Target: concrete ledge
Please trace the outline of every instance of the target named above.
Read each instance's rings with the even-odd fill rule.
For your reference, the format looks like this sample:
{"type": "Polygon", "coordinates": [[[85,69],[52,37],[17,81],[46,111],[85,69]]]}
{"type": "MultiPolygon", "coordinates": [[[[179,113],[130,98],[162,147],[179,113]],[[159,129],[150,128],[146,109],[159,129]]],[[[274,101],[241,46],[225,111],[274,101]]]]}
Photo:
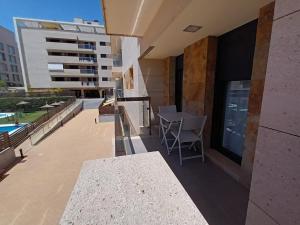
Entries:
{"type": "Polygon", "coordinates": [[[160,224],[165,224],[180,225],[184,224],[195,225],[209,225],[202,215],[162,157],[159,152],[146,153],[84,162],[81,172],[60,222],[61,225],[70,224],[118,224],[122,225],[141,224],[145,225],[160,224]]]}
{"type": "Polygon", "coordinates": [[[16,157],[15,152],[13,148],[8,148],[0,152],[0,171],[3,170],[4,170],[10,166],[16,159],[16,157]]]}

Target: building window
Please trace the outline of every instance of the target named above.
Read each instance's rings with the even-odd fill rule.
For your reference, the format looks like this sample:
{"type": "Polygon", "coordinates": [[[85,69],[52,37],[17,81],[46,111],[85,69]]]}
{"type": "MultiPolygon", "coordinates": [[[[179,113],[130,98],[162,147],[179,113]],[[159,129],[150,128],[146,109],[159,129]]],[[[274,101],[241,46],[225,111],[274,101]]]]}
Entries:
{"type": "Polygon", "coordinates": [[[0,73],[0,79],[3,80],[8,80],[9,77],[7,73],[0,73]]]}
{"type": "Polygon", "coordinates": [[[18,67],[15,65],[11,65],[11,71],[14,72],[18,72],[18,67]]]}
{"type": "Polygon", "coordinates": [[[2,42],[0,42],[0,51],[4,51],[4,46],[2,42]]]}
{"type": "Polygon", "coordinates": [[[107,58],[107,54],[100,54],[100,57],[103,58],[107,58]]]}
{"type": "Polygon", "coordinates": [[[48,63],[48,70],[51,71],[64,71],[63,64],[60,64],[48,63]]]}
{"type": "Polygon", "coordinates": [[[100,42],[100,46],[106,46],[106,42],[100,42]]]}
{"type": "Polygon", "coordinates": [[[4,80],[8,81],[9,79],[9,75],[7,74],[2,74],[2,75],[4,79],[4,80]]]}
{"type": "Polygon", "coordinates": [[[4,63],[0,63],[0,71],[8,71],[8,68],[6,64],[4,63]]]}
{"type": "Polygon", "coordinates": [[[103,70],[107,70],[109,68],[106,66],[101,66],[102,71],[103,70]]]}
{"type": "Polygon", "coordinates": [[[20,78],[18,74],[13,74],[13,80],[16,81],[20,81],[20,78]]]}
{"type": "Polygon", "coordinates": [[[102,81],[108,81],[108,77],[102,77],[102,81]]]}
{"type": "Polygon", "coordinates": [[[16,57],[12,55],[9,55],[9,62],[12,64],[16,64],[17,62],[16,61],[16,57]]]}
{"type": "Polygon", "coordinates": [[[0,53],[0,61],[6,61],[6,58],[4,53],[0,53]]]}
{"type": "Polygon", "coordinates": [[[13,46],[7,45],[9,55],[10,54],[15,55],[16,51],[15,53],[15,48],[13,46]]]}

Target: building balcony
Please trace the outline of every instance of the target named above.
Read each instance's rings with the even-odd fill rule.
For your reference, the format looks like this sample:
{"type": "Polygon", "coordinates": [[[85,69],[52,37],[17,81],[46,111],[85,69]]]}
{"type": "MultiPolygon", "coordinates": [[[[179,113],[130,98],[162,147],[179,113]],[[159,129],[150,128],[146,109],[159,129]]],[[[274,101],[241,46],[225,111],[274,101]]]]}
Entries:
{"type": "Polygon", "coordinates": [[[96,46],[95,45],[87,44],[78,44],[78,49],[91,50],[96,50],[96,46]]]}
{"type": "Polygon", "coordinates": [[[51,83],[51,87],[54,88],[94,88],[99,87],[98,82],[90,81],[52,81],[51,83]]]}
{"type": "Polygon", "coordinates": [[[98,49],[99,47],[99,52],[101,52],[103,54],[111,54],[111,46],[99,46],[98,49]]]}
{"type": "Polygon", "coordinates": [[[171,221],[165,221],[165,207],[170,210],[168,219],[175,221],[174,224],[182,224],[192,218],[190,224],[217,225],[221,224],[244,225],[248,200],[248,190],[239,184],[221,169],[208,160],[204,164],[200,159],[188,160],[183,167],[178,164],[178,151],[168,155],[158,136],[157,130],[151,135],[134,135],[130,133],[130,121],[126,121],[126,112],[118,110],[111,118],[115,118],[115,150],[117,156],[124,156],[109,159],[86,162],[81,171],[81,175],[78,179],[73,193],[62,217],[61,222],[69,221],[83,223],[92,217],[101,224],[113,219],[103,216],[108,210],[112,215],[117,216],[121,213],[125,214],[123,222],[129,219],[136,222],[142,220],[144,224],[153,224],[146,221],[150,213],[164,225],[171,221]],[[183,214],[179,217],[172,215],[171,208],[178,203],[177,210],[184,211],[186,204],[188,213],[183,214]],[[94,198],[104,202],[97,204],[90,204],[94,198]],[[111,181],[109,185],[104,181],[108,179],[111,181]],[[126,191],[122,191],[122,187],[127,187],[126,191]],[[107,210],[103,205],[108,205],[107,210]],[[148,216],[143,215],[146,211],[148,216]],[[132,211],[136,212],[131,216],[132,211]],[[125,203],[122,199],[126,199],[125,203]]]}
{"type": "Polygon", "coordinates": [[[113,81],[100,81],[99,83],[99,87],[102,88],[114,88],[115,86],[115,82],[113,81]]]}
{"type": "Polygon", "coordinates": [[[79,61],[82,62],[91,62],[96,63],[97,62],[97,58],[91,57],[79,57],[79,61]]]}
{"type": "Polygon", "coordinates": [[[112,71],[110,70],[100,70],[102,69],[98,70],[98,72],[99,76],[106,77],[112,77],[112,71]]]}
{"type": "Polygon", "coordinates": [[[99,62],[100,65],[111,66],[113,65],[113,61],[112,58],[101,58],[100,57],[99,62]]]}
{"type": "Polygon", "coordinates": [[[95,46],[88,44],[82,44],[72,43],[54,42],[46,42],[46,49],[51,50],[64,51],[68,51],[85,52],[92,52],[97,49],[96,48],[95,46]]]}
{"type": "Polygon", "coordinates": [[[98,76],[98,70],[92,69],[65,69],[62,71],[50,71],[50,75],[53,76],[98,76]]]}
{"type": "Polygon", "coordinates": [[[60,63],[77,64],[96,64],[97,62],[97,60],[95,58],[91,57],[87,57],[69,56],[50,56],[52,55],[48,56],[48,62],[51,63],[60,63]]]}

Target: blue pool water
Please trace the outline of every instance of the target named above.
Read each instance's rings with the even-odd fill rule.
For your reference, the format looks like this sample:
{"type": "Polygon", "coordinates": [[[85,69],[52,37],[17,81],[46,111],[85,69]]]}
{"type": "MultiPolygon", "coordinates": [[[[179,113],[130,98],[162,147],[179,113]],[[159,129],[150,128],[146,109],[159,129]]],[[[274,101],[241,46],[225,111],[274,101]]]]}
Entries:
{"type": "Polygon", "coordinates": [[[4,118],[9,117],[14,115],[16,113],[0,113],[0,118],[4,118]]]}
{"type": "Polygon", "coordinates": [[[14,132],[20,128],[24,126],[24,124],[17,125],[13,124],[6,124],[4,125],[0,125],[0,133],[5,132],[9,132],[9,134],[13,133],[14,132]]]}

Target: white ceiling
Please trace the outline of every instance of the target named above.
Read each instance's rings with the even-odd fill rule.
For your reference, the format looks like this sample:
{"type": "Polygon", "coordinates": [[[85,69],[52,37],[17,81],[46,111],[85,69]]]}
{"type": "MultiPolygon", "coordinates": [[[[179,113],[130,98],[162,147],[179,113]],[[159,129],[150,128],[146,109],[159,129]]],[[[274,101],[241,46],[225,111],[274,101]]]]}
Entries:
{"type": "Polygon", "coordinates": [[[259,9],[263,6],[271,2],[271,0],[193,0],[173,21],[155,41],[151,45],[156,47],[147,55],[147,58],[162,58],[170,56],[176,56],[183,53],[183,49],[187,46],[202,38],[210,35],[213,36],[218,36],[257,18],[259,14],[259,9]],[[194,33],[188,33],[181,31],[189,24],[202,26],[202,29],[194,33]]]}
{"type": "Polygon", "coordinates": [[[106,22],[107,34],[117,34],[142,37],[141,45],[145,51],[149,46],[154,46],[153,50],[148,53],[146,58],[164,58],[170,56],[176,56],[183,53],[184,48],[198,40],[207,36],[218,36],[257,18],[259,14],[259,9],[273,0],[175,0],[102,0],[106,22]],[[182,31],[189,24],[194,25],[202,26],[202,29],[194,33],[187,33],[182,31]],[[182,7],[178,8],[181,3],[182,7]]]}
{"type": "Polygon", "coordinates": [[[156,14],[164,0],[102,0],[104,10],[105,22],[106,30],[108,34],[114,34],[136,36],[143,36],[147,28],[150,24],[153,18],[156,14]]]}

